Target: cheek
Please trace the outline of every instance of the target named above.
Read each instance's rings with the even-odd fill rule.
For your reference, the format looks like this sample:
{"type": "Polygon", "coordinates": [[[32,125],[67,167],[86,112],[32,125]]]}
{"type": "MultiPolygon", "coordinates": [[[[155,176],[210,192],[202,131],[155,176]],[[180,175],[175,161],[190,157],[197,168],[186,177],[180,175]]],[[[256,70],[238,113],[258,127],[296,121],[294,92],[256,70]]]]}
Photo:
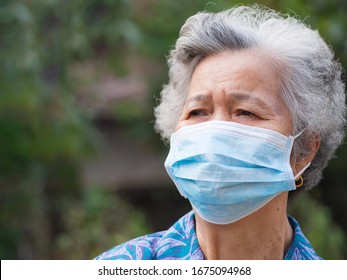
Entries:
{"type": "Polygon", "coordinates": [[[177,124],[176,123],[175,131],[176,131],[185,126],[193,124],[188,120],[179,120],[177,124]]]}
{"type": "Polygon", "coordinates": [[[293,134],[293,128],[292,119],[290,111],[286,105],[281,103],[281,104],[275,107],[276,109],[275,108],[276,115],[272,124],[273,125],[272,129],[284,135],[289,136],[293,134]]]}
{"type": "Polygon", "coordinates": [[[281,118],[278,126],[279,132],[287,136],[292,135],[293,133],[293,125],[292,123],[290,114],[287,114],[281,118]]]}
{"type": "Polygon", "coordinates": [[[178,122],[175,128],[175,132],[176,131],[183,127],[182,123],[180,122],[178,122]]]}

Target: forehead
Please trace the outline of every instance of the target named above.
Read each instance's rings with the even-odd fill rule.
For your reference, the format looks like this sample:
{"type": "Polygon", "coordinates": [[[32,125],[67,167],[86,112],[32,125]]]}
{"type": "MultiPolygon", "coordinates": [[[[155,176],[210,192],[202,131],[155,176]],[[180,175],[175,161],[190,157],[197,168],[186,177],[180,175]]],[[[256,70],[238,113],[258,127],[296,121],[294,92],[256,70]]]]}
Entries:
{"type": "Polygon", "coordinates": [[[199,86],[207,88],[210,85],[217,90],[221,87],[228,88],[236,90],[242,87],[243,89],[252,91],[261,86],[269,90],[277,90],[279,94],[280,83],[281,79],[277,69],[274,65],[273,60],[266,56],[249,51],[239,51],[233,52],[229,51],[206,57],[198,64],[192,76],[190,88],[199,87],[199,86]]]}
{"type": "Polygon", "coordinates": [[[187,101],[194,99],[196,101],[204,101],[209,100],[213,101],[214,97],[222,95],[230,98],[237,97],[237,99],[245,101],[255,99],[261,100],[270,106],[272,106],[275,111],[283,109],[283,106],[287,107],[282,100],[281,91],[281,77],[271,58],[249,51],[242,51],[232,52],[230,51],[207,57],[198,64],[193,74],[190,85],[187,101]]]}

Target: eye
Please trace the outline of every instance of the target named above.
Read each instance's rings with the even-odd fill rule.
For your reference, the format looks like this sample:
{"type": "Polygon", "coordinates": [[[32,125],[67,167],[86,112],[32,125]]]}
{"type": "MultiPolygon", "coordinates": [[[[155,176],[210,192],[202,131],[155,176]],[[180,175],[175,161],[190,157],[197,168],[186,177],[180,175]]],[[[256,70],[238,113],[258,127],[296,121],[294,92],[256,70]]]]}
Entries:
{"type": "Polygon", "coordinates": [[[207,114],[206,110],[202,109],[194,109],[196,110],[191,110],[188,115],[190,119],[190,117],[202,117],[207,115],[207,114]]]}
{"type": "Polygon", "coordinates": [[[236,113],[237,116],[251,118],[259,118],[259,116],[252,112],[245,110],[238,110],[236,113]]]}
{"type": "Polygon", "coordinates": [[[252,112],[246,111],[241,111],[240,114],[242,116],[253,116],[254,114],[252,112]]]}

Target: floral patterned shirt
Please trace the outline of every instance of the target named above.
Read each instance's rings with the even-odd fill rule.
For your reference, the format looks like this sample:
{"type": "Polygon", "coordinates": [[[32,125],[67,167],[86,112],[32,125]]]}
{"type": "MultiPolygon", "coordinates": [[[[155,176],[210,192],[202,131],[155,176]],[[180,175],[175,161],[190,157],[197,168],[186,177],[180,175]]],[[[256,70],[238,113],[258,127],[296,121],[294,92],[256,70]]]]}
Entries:
{"type": "MultiPolygon", "coordinates": [[[[171,227],[167,230],[139,237],[117,246],[99,255],[96,259],[105,260],[203,260],[204,256],[199,245],[195,230],[195,220],[193,210],[180,219],[171,227]]],[[[322,258],[318,256],[307,239],[304,235],[297,221],[293,217],[288,217],[294,233],[294,237],[289,249],[284,258],[286,260],[317,260],[322,258]]]]}

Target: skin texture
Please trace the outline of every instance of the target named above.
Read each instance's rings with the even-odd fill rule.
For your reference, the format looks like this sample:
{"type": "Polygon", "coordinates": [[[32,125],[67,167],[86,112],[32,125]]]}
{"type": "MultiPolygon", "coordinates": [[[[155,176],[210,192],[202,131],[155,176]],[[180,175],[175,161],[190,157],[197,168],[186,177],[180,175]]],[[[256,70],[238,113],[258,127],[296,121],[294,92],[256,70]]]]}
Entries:
{"type": "MultiPolygon", "coordinates": [[[[280,78],[270,59],[250,51],[240,51],[234,52],[228,51],[204,58],[197,66],[192,77],[188,94],[183,111],[176,126],[176,130],[184,126],[214,120],[229,121],[274,130],[287,136],[292,134],[293,129],[289,109],[283,101],[280,94],[280,78]]],[[[246,217],[234,223],[226,225],[217,225],[206,222],[196,214],[196,227],[198,240],[206,259],[283,259],[293,237],[293,233],[287,218],[287,207],[288,191],[279,195],[262,208],[246,217]]],[[[304,159],[291,163],[294,176],[311,161],[319,147],[319,141],[312,143],[311,154],[304,159]]]]}

